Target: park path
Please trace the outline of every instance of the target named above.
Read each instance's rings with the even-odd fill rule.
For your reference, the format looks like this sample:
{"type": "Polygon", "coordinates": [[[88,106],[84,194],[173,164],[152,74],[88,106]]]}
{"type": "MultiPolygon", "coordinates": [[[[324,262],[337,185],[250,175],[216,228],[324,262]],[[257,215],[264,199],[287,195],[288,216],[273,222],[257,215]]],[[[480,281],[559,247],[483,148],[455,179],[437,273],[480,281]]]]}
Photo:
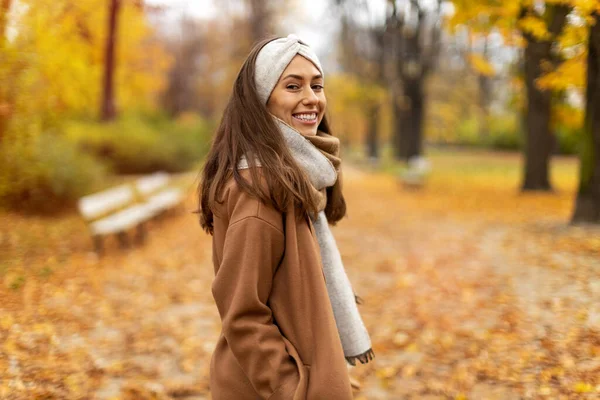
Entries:
{"type": "MultiPolygon", "coordinates": [[[[565,396],[569,398],[594,398],[598,393],[593,374],[600,371],[599,344],[600,264],[597,257],[552,249],[552,244],[538,238],[545,231],[548,242],[569,234],[560,217],[514,221],[485,216],[476,209],[459,212],[443,207],[444,199],[432,200],[443,205],[428,208],[431,194],[404,190],[393,177],[348,167],[344,174],[350,216],[333,229],[355,291],[365,300],[361,310],[378,356],[372,364],[353,368],[350,374],[362,385],[355,398],[366,399],[508,399],[565,396]],[[582,345],[592,349],[586,353],[580,350],[582,345]]],[[[97,393],[98,398],[110,398],[125,386],[134,397],[148,392],[192,400],[208,399],[208,362],[221,325],[209,291],[212,278],[210,238],[201,232],[194,217],[180,216],[178,222],[165,222],[160,234],[153,233],[151,259],[143,249],[130,256],[131,277],[125,279],[127,272],[119,268],[111,269],[115,279],[106,278],[105,299],[121,314],[119,326],[108,327],[100,323],[88,338],[99,342],[105,364],[116,369],[115,378],[106,380],[97,393]],[[152,378],[147,381],[119,377],[120,370],[152,378]]]]}
{"type": "MultiPolygon", "coordinates": [[[[365,301],[359,307],[371,336],[376,357],[372,363],[355,366],[349,373],[362,386],[355,394],[355,399],[531,399],[538,398],[591,399],[600,397],[600,247],[586,238],[600,232],[587,228],[568,228],[564,210],[549,215],[540,197],[511,199],[519,211],[503,210],[504,201],[494,194],[430,189],[413,191],[402,188],[394,177],[349,166],[345,167],[344,186],[348,204],[349,216],[333,228],[348,274],[358,295],[365,301]]],[[[209,360],[221,327],[210,289],[213,276],[210,237],[201,231],[194,213],[194,186],[190,182],[187,212],[166,218],[151,227],[147,243],[124,253],[114,252],[99,260],[91,253],[76,258],[77,272],[66,275],[59,287],[48,284],[28,290],[38,292],[37,312],[56,322],[46,364],[51,360],[55,374],[68,377],[57,384],[45,375],[47,391],[57,398],[210,400],[208,381],[209,360]]],[[[41,376],[42,372],[32,372],[16,358],[8,360],[14,388],[19,376],[41,376]]],[[[25,348],[44,336],[17,331],[14,337],[18,348],[25,348]]]]}
{"type": "Polygon", "coordinates": [[[403,189],[393,177],[366,173],[354,174],[350,169],[348,176],[350,220],[335,232],[355,289],[367,299],[361,309],[378,351],[377,363],[368,368],[358,367],[352,371],[364,384],[358,399],[437,399],[600,398],[600,352],[600,241],[581,249],[582,238],[600,234],[599,229],[567,227],[565,209],[547,214],[541,195],[519,197],[516,193],[508,201],[529,212],[494,212],[496,198],[488,193],[427,190],[422,192],[403,189]]]}

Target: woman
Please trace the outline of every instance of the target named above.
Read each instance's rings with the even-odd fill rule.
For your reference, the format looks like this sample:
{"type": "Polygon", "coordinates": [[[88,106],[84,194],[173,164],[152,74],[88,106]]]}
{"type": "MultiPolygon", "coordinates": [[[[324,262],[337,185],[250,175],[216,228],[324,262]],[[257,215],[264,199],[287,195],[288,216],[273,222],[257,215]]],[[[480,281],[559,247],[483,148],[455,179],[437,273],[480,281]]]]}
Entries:
{"type": "Polygon", "coordinates": [[[326,106],[323,71],[315,53],[295,36],[263,41],[252,50],[239,73],[203,170],[199,193],[201,227],[213,236],[213,259],[215,274],[212,291],[222,322],[222,331],[211,359],[210,374],[211,393],[214,400],[292,400],[345,400],[353,398],[346,361],[354,365],[357,359],[364,363],[373,358],[370,339],[358,312],[354,296],[328,223],[334,224],[346,214],[346,205],[341,190],[339,140],[331,135],[325,115],[326,106]]]}

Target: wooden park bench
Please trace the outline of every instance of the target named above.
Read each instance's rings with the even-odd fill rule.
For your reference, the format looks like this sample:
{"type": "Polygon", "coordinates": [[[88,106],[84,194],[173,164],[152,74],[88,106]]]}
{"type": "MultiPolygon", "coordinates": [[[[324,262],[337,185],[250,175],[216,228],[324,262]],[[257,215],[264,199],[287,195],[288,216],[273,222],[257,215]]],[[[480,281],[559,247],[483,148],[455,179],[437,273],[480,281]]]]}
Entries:
{"type": "Polygon", "coordinates": [[[182,203],[183,192],[180,188],[169,187],[170,179],[169,173],[159,172],[138,179],[133,184],[125,184],[83,197],[78,201],[78,208],[89,228],[93,241],[95,251],[101,255],[103,251],[103,238],[112,234],[116,235],[122,248],[129,247],[127,232],[136,227],[136,237],[139,243],[144,240],[146,233],[146,222],[160,215],[165,211],[175,208],[182,203]]]}

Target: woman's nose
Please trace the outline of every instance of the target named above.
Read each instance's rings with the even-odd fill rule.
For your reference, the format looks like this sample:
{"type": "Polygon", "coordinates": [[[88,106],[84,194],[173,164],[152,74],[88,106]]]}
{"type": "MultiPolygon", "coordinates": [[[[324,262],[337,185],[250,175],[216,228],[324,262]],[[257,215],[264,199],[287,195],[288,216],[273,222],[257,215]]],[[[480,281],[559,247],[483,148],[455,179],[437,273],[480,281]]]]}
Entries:
{"type": "Polygon", "coordinates": [[[316,94],[312,88],[308,88],[305,92],[305,97],[304,95],[303,103],[306,105],[317,104],[319,100],[316,94]]]}

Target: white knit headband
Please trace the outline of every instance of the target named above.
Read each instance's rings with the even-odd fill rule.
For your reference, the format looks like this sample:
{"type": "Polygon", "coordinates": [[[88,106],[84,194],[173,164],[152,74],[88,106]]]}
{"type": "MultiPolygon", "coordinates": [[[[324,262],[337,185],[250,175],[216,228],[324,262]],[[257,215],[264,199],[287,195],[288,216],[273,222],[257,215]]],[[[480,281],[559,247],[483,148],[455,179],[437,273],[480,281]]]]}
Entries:
{"type": "Polygon", "coordinates": [[[259,99],[266,105],[269,97],[283,72],[296,54],[303,56],[313,63],[323,75],[323,70],[316,54],[310,47],[302,43],[296,35],[291,34],[286,38],[282,38],[274,40],[265,45],[260,51],[257,57],[255,65],[255,81],[259,99]]]}

